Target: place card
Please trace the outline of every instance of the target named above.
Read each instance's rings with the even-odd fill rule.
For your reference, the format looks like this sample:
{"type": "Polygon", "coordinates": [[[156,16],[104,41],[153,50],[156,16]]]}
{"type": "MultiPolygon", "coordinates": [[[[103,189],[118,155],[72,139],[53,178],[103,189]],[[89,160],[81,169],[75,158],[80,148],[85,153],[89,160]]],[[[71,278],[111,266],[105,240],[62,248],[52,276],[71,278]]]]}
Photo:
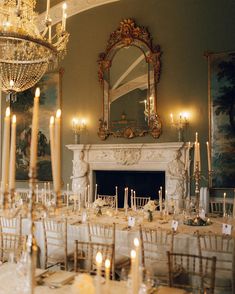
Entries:
{"type": "Polygon", "coordinates": [[[133,217],[129,216],[128,219],[128,227],[134,227],[135,225],[135,217],[133,217]]]}
{"type": "Polygon", "coordinates": [[[206,215],[205,217],[205,210],[203,209],[201,209],[199,215],[200,218],[205,219],[206,215]]]}
{"type": "Polygon", "coordinates": [[[177,231],[178,225],[178,221],[174,220],[173,219],[171,226],[171,228],[175,231],[177,231]]]}
{"type": "Polygon", "coordinates": [[[228,224],[222,224],[222,234],[229,235],[231,235],[232,230],[232,226],[228,224]]]}
{"type": "Polygon", "coordinates": [[[85,210],[82,214],[82,223],[86,223],[87,219],[87,213],[85,210]]]}

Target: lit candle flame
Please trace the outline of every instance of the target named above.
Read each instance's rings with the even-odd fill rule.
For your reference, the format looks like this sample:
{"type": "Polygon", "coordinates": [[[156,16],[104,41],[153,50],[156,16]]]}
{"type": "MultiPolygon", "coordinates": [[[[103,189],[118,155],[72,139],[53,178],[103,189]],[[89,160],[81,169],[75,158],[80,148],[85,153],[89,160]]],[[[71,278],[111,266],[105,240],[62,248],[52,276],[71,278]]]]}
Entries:
{"type": "Polygon", "coordinates": [[[40,95],[40,88],[38,86],[35,91],[35,97],[39,97],[40,95]]]}
{"type": "Polygon", "coordinates": [[[10,107],[7,107],[6,110],[6,117],[9,117],[10,115],[10,107]]]}
{"type": "Polygon", "coordinates": [[[61,116],[61,109],[58,109],[56,112],[56,118],[60,118],[61,116]]]}

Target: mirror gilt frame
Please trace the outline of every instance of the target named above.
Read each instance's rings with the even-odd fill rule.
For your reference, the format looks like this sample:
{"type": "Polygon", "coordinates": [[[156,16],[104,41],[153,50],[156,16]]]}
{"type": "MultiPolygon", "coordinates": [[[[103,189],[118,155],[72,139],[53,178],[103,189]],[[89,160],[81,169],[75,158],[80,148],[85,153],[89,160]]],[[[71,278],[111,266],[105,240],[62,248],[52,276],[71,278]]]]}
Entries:
{"type": "Polygon", "coordinates": [[[159,84],[161,64],[160,62],[161,52],[159,45],[153,45],[151,36],[147,29],[148,28],[138,26],[133,19],[125,19],[119,23],[119,27],[111,33],[105,52],[99,53],[98,66],[98,76],[103,92],[103,115],[99,122],[99,126],[98,135],[101,140],[105,140],[110,135],[117,137],[131,138],[150,134],[154,139],[159,138],[162,132],[162,123],[157,112],[157,84],[159,84]],[[127,48],[131,46],[134,46],[140,49],[144,55],[145,60],[148,68],[147,103],[149,105],[147,123],[148,127],[145,129],[141,129],[130,126],[127,125],[123,130],[117,131],[112,131],[110,127],[110,94],[109,83],[105,80],[106,77],[110,78],[110,71],[113,59],[118,51],[123,48],[127,48]],[[153,101],[152,107],[150,111],[150,82],[151,77],[152,75],[153,91],[151,94],[153,101]],[[153,71],[150,73],[150,68],[153,71]]]}

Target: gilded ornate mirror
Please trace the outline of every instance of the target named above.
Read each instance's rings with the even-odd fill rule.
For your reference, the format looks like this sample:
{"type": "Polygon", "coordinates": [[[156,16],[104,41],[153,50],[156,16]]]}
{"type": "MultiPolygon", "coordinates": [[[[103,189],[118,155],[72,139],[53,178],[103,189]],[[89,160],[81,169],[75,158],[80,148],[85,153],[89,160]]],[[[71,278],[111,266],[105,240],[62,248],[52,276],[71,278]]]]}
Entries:
{"type": "Polygon", "coordinates": [[[120,22],[118,29],[111,33],[105,52],[101,53],[98,61],[99,69],[98,73],[103,92],[103,115],[100,121],[98,133],[99,137],[104,140],[110,135],[117,137],[131,138],[151,134],[153,138],[157,138],[161,135],[162,127],[161,121],[157,112],[157,86],[160,76],[160,59],[161,53],[159,45],[153,46],[151,36],[146,28],[137,26],[135,22],[131,19],[127,19],[120,22]]]}

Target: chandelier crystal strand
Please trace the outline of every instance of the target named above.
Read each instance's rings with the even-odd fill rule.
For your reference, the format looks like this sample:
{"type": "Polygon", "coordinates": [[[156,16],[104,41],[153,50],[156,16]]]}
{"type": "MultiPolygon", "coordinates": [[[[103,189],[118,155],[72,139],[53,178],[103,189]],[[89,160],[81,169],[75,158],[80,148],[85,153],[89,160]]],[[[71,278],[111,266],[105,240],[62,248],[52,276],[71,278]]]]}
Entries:
{"type": "Polygon", "coordinates": [[[64,2],[63,6],[62,21],[57,25],[53,37],[51,27],[52,21],[48,12],[44,25],[44,31],[40,32],[38,28],[37,19],[38,14],[34,11],[36,4],[36,0],[4,0],[0,2],[0,78],[2,82],[2,90],[8,93],[16,92],[20,92],[30,88],[36,84],[47,70],[56,67],[59,61],[65,56],[69,35],[66,31],[66,10],[67,6],[64,2]]]}

